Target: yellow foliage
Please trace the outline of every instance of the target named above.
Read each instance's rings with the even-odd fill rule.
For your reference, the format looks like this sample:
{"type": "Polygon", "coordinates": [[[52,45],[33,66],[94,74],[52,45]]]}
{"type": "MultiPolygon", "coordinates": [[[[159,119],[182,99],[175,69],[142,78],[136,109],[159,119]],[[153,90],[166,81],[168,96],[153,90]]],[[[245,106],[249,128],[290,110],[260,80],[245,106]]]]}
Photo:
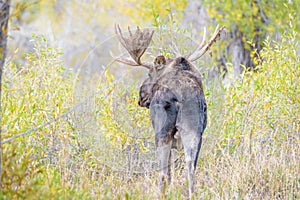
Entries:
{"type": "Polygon", "coordinates": [[[159,15],[161,19],[166,19],[168,15],[172,12],[172,13],[177,15],[176,18],[178,20],[183,17],[183,13],[185,9],[187,4],[187,0],[182,0],[178,1],[172,0],[164,1],[166,0],[147,0],[143,1],[133,0],[125,0],[127,1],[119,0],[113,1],[105,0],[104,5],[108,8],[114,7],[119,13],[129,17],[130,19],[130,23],[133,23],[139,25],[146,22],[152,22],[155,15],[159,15]]]}

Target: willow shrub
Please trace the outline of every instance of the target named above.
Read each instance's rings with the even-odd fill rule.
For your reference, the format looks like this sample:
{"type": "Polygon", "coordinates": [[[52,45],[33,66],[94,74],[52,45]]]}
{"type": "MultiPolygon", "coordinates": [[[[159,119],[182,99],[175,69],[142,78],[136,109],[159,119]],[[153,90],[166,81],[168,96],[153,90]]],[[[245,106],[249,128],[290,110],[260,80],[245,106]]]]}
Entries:
{"type": "Polygon", "coordinates": [[[246,148],[251,148],[251,144],[256,141],[264,142],[270,142],[277,146],[281,146],[281,141],[285,141],[290,138],[297,136],[297,124],[299,121],[299,114],[300,92],[299,84],[300,79],[298,47],[298,43],[296,39],[296,33],[294,32],[283,37],[279,43],[266,40],[265,47],[260,54],[260,60],[261,64],[256,67],[255,71],[248,71],[243,74],[243,79],[240,83],[236,83],[235,87],[230,87],[227,92],[225,104],[225,119],[223,123],[224,132],[223,136],[226,141],[230,137],[232,146],[238,146],[242,140],[249,139],[249,146],[246,148]]]}
{"type": "Polygon", "coordinates": [[[300,154],[299,137],[300,129],[299,125],[300,117],[300,90],[299,86],[300,80],[300,69],[299,46],[297,39],[296,32],[292,31],[283,35],[280,42],[266,40],[257,61],[258,65],[253,71],[245,71],[242,75],[242,80],[225,89],[222,99],[217,102],[211,95],[212,91],[208,89],[209,115],[209,126],[204,136],[206,140],[202,149],[203,169],[208,175],[202,186],[208,198],[244,198],[248,199],[259,198],[299,198],[299,172],[300,160],[298,156],[300,154]]]}
{"type": "MultiPolygon", "coordinates": [[[[88,114],[70,115],[27,136],[21,137],[3,145],[3,169],[1,199],[47,199],[51,198],[64,199],[112,199],[116,198],[151,199],[156,197],[156,188],[154,136],[149,119],[149,110],[138,107],[137,102],[138,97],[137,84],[125,84],[117,81],[108,73],[98,81],[97,94],[92,99],[92,106],[84,110],[88,114]],[[80,123],[81,116],[90,117],[85,123],[80,123]],[[84,131],[79,128],[84,125],[84,131]]],[[[216,199],[226,199],[241,198],[246,199],[299,198],[299,191],[299,132],[300,94],[299,87],[300,71],[298,51],[299,47],[295,31],[284,35],[279,43],[267,41],[257,60],[259,64],[254,71],[245,72],[241,81],[216,94],[216,87],[206,86],[205,90],[208,106],[209,118],[200,155],[195,198],[216,199]]],[[[3,128],[2,138],[6,139],[16,134],[37,126],[60,115],[73,106],[73,85],[77,78],[63,66],[58,49],[47,46],[47,41],[42,38],[35,38],[35,50],[26,56],[22,64],[13,63],[14,58],[9,59],[4,71],[2,104],[3,128]]],[[[182,199],[184,176],[180,169],[175,169],[174,182],[169,191],[169,198],[182,199]]]]}
{"type": "MultiPolygon", "coordinates": [[[[43,37],[33,36],[34,50],[26,55],[23,60],[12,57],[7,60],[3,75],[2,110],[2,139],[5,140],[15,135],[36,127],[48,121],[52,120],[68,110],[72,105],[74,76],[69,70],[65,68],[61,58],[61,51],[47,45],[47,40],[43,37]]],[[[67,190],[63,187],[61,179],[61,174],[55,164],[57,159],[63,156],[64,143],[69,139],[72,132],[73,123],[62,118],[56,123],[46,126],[23,137],[16,138],[12,141],[2,145],[3,150],[2,189],[0,194],[2,199],[22,199],[27,198],[31,199],[48,198],[58,196],[67,196],[72,193],[70,188],[67,190]],[[55,144],[58,140],[60,145],[55,144]]]]}

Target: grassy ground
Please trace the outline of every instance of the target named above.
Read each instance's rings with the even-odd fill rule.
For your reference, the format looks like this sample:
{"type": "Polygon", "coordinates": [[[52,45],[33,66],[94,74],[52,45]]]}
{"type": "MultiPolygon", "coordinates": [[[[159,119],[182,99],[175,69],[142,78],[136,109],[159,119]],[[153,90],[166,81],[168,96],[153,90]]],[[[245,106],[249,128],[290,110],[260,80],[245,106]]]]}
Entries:
{"type": "MultiPolygon", "coordinates": [[[[86,94],[95,94],[88,98],[76,99],[75,92],[78,86],[73,84],[79,78],[64,68],[59,51],[45,45],[45,39],[37,39],[35,53],[28,54],[23,64],[15,64],[14,58],[10,58],[4,72],[2,103],[3,129],[2,137],[6,139],[59,116],[67,111],[80,100],[85,101],[55,122],[28,135],[3,144],[3,169],[1,199],[158,199],[157,186],[157,165],[155,157],[154,137],[149,118],[149,111],[137,106],[138,93],[136,84],[123,84],[107,73],[99,79],[95,91],[86,90],[86,94]]],[[[255,71],[245,72],[242,80],[227,88],[218,83],[211,84],[205,88],[209,114],[209,119],[197,168],[197,179],[194,199],[300,199],[300,87],[300,71],[297,41],[293,32],[284,36],[280,44],[267,42],[260,58],[262,62],[255,71]]],[[[186,199],[187,195],[183,152],[176,152],[177,161],[173,167],[173,183],[166,189],[167,199],[186,199]]],[[[83,94],[86,88],[82,87],[83,94]]]]}

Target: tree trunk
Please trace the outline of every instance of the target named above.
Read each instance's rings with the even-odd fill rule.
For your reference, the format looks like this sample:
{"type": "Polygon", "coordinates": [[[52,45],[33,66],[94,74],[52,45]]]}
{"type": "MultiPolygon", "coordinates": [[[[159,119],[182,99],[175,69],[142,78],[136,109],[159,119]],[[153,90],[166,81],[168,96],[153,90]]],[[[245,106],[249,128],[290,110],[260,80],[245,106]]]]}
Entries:
{"type": "Polygon", "coordinates": [[[189,0],[186,8],[185,11],[183,22],[183,24],[186,28],[190,24],[192,24],[194,29],[199,30],[203,30],[203,28],[207,26],[211,20],[209,17],[205,7],[203,5],[202,0],[189,0]]]}
{"type": "Polygon", "coordinates": [[[7,45],[7,40],[8,24],[9,16],[10,0],[0,0],[0,187],[2,187],[2,181],[1,183],[2,177],[2,143],[2,103],[1,105],[2,101],[2,74],[5,61],[7,45]]]}
{"type": "Polygon", "coordinates": [[[250,51],[246,49],[245,50],[245,45],[242,39],[244,35],[240,32],[239,32],[237,27],[235,26],[234,26],[231,31],[231,42],[227,48],[227,52],[230,54],[226,56],[228,57],[232,63],[234,72],[233,76],[234,80],[240,79],[240,75],[243,71],[244,70],[242,66],[253,68],[253,64],[250,55],[250,51]]]}
{"type": "MultiPolygon", "coordinates": [[[[219,77],[220,73],[223,74],[223,83],[227,85],[231,85],[235,80],[240,80],[240,75],[244,70],[243,66],[251,69],[255,68],[253,61],[250,55],[250,50],[246,49],[244,45],[248,45],[243,42],[243,33],[239,31],[238,25],[237,25],[232,22],[232,26],[227,28],[230,32],[230,36],[226,40],[226,52],[222,55],[216,55],[218,56],[217,60],[218,64],[213,69],[209,70],[208,75],[209,79],[219,77]],[[227,68],[227,62],[232,62],[232,71],[227,68]]],[[[192,24],[197,31],[202,30],[206,26],[213,23],[214,20],[208,16],[207,9],[203,4],[203,0],[189,0],[185,12],[185,16],[183,22],[184,25],[192,24]]],[[[265,35],[261,34],[261,27],[257,26],[255,32],[257,33],[253,39],[253,40],[258,54],[262,48],[261,44],[265,37],[265,35]]],[[[261,7],[259,0],[253,0],[253,3],[256,4],[259,9],[257,16],[253,16],[253,20],[261,20],[262,24],[267,24],[267,19],[261,7]]]]}

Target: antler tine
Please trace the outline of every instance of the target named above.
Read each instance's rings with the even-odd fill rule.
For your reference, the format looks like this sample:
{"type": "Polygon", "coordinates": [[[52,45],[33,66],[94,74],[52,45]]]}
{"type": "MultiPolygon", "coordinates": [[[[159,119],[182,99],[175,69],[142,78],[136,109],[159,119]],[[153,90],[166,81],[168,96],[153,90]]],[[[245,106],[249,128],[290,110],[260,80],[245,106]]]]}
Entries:
{"type": "Polygon", "coordinates": [[[140,56],[138,58],[139,60],[137,61],[141,62],[140,59],[141,57],[147,49],[152,39],[152,38],[154,31],[153,31],[150,33],[148,29],[144,30],[147,31],[143,33],[145,34],[140,34],[141,32],[139,27],[138,26],[137,33],[139,33],[139,36],[143,37],[139,39],[143,41],[144,42],[140,45],[144,46],[141,48],[143,50],[140,52],[140,56]]]}
{"type": "Polygon", "coordinates": [[[204,44],[205,40],[205,37],[204,39],[198,47],[194,50],[192,54],[188,55],[186,58],[193,62],[194,61],[202,57],[209,49],[212,45],[212,44],[216,42],[216,40],[220,37],[220,33],[225,29],[225,26],[222,26],[220,29],[218,25],[215,30],[213,35],[208,42],[209,43],[204,44]]]}
{"type": "Polygon", "coordinates": [[[140,32],[140,28],[141,27],[137,26],[136,31],[139,35],[140,32]]]}
{"type": "Polygon", "coordinates": [[[131,38],[132,34],[132,33],[130,29],[130,26],[128,26],[128,31],[131,38]]]}
{"type": "Polygon", "coordinates": [[[118,39],[122,45],[127,51],[130,55],[132,59],[128,58],[121,57],[116,59],[117,61],[128,65],[135,66],[141,66],[145,67],[149,69],[152,67],[152,64],[148,63],[141,62],[141,57],[144,53],[148,47],[152,38],[154,31],[151,32],[151,35],[147,29],[143,30],[142,32],[138,26],[135,32],[136,33],[132,33],[129,26],[128,27],[129,36],[128,37],[124,37],[121,30],[120,26],[116,24],[115,27],[115,32],[117,36],[118,39]]]}
{"type": "MultiPolygon", "coordinates": [[[[142,66],[138,64],[137,63],[130,59],[128,58],[122,57],[120,58],[116,58],[116,62],[117,61],[127,65],[134,66],[142,66]]],[[[145,67],[149,69],[151,69],[145,66],[143,67],[145,67]]]]}
{"type": "Polygon", "coordinates": [[[121,42],[122,46],[126,48],[126,44],[121,30],[118,24],[115,24],[115,32],[119,41],[121,42]]]}
{"type": "MultiPolygon", "coordinates": [[[[132,56],[132,50],[131,50],[129,45],[128,44],[129,38],[125,38],[122,33],[122,31],[119,25],[116,25],[117,29],[116,30],[116,34],[123,47],[129,52],[131,56],[132,56]]],[[[139,63],[135,63],[132,61],[129,60],[131,59],[125,58],[127,59],[123,58],[121,59],[117,59],[117,61],[122,62],[123,59],[126,63],[125,64],[136,66],[137,66],[141,65],[139,63]]],[[[130,36],[131,38],[132,36],[132,31],[131,33],[130,29],[128,25],[128,29],[130,36]]],[[[135,59],[136,58],[132,57],[134,60],[135,61],[136,61],[135,59]]]]}

